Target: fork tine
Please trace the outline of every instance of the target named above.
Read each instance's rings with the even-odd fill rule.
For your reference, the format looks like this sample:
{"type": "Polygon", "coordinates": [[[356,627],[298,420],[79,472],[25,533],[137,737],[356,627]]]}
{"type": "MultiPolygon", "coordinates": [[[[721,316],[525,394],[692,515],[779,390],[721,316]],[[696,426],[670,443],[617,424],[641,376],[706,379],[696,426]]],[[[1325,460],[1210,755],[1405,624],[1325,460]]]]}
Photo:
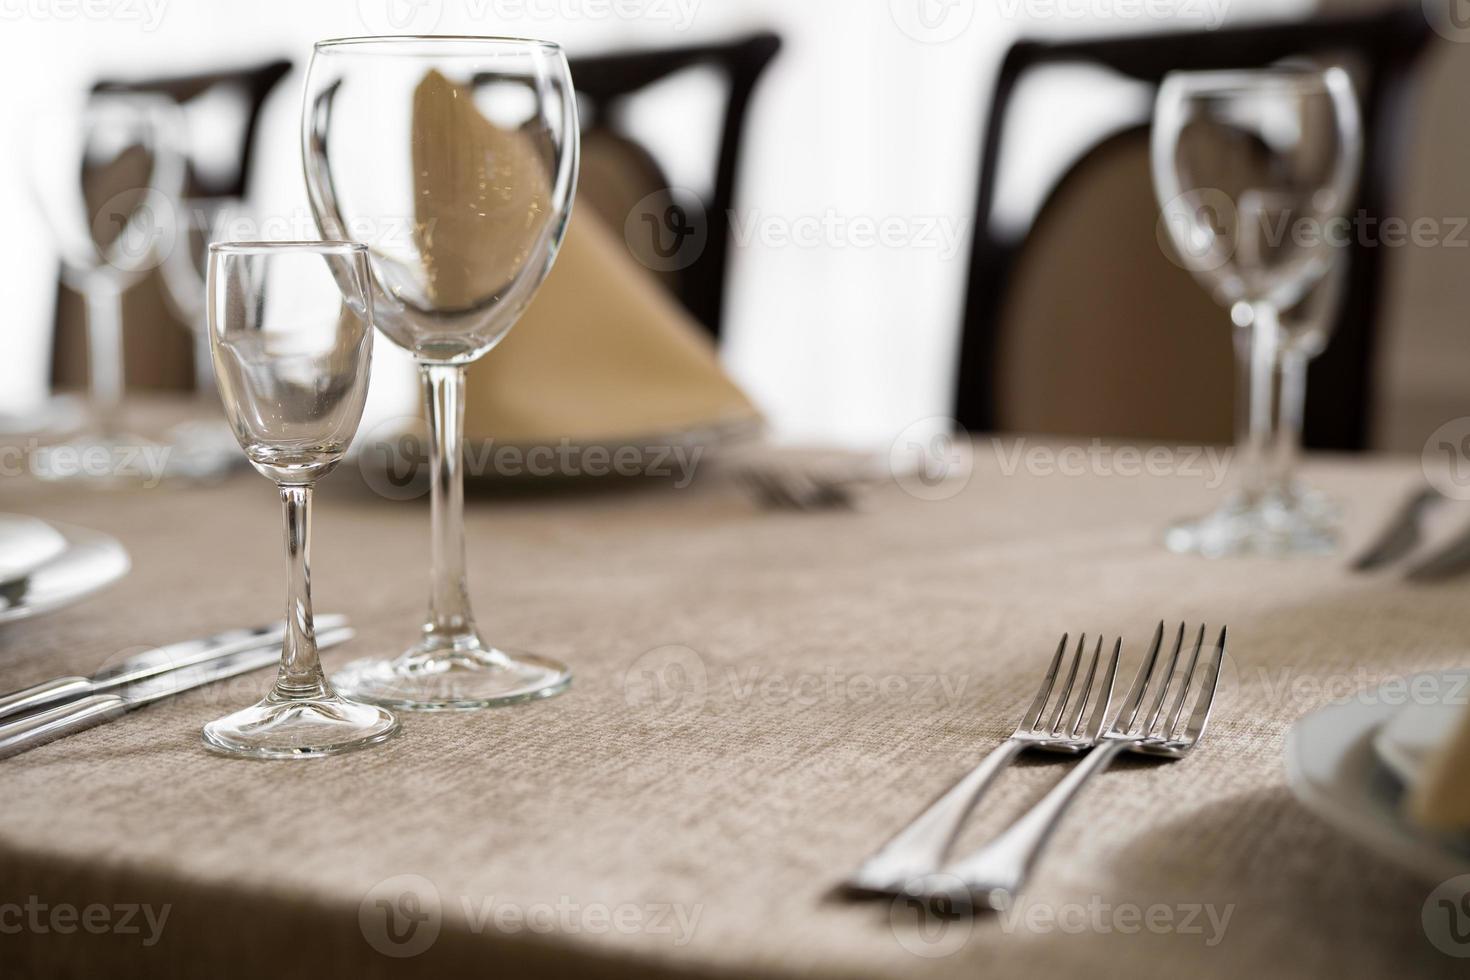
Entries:
{"type": "Polygon", "coordinates": [[[1076,680],[1082,654],[1085,647],[1086,633],[1079,637],[1077,649],[1072,658],[1065,683],[1049,728],[1052,734],[1057,734],[1060,730],[1061,721],[1063,717],[1076,680]]]}
{"type": "Polygon", "coordinates": [[[1141,734],[1149,735],[1158,721],[1170,688],[1172,684],[1182,648],[1186,625],[1181,621],[1167,668],[1161,675],[1162,683],[1159,687],[1150,707],[1144,716],[1143,723],[1138,729],[1141,734]]]}
{"type": "Polygon", "coordinates": [[[1207,725],[1218,681],[1219,672],[1226,647],[1227,629],[1222,627],[1215,649],[1209,663],[1205,677],[1184,735],[1185,740],[1192,744],[1202,735],[1207,725]]]}
{"type": "Polygon", "coordinates": [[[1101,734],[1109,708],[1116,678],[1121,649],[1121,636],[1115,642],[1115,646],[1098,692],[1098,697],[1088,725],[1087,738],[1095,743],[1101,734]]]}
{"type": "Polygon", "coordinates": [[[1034,700],[1024,715],[1018,731],[1028,731],[1034,729],[1045,709],[1069,636],[1064,632],[1034,700]]]}
{"type": "Polygon", "coordinates": [[[1123,705],[1114,719],[1111,728],[1120,732],[1126,732],[1131,726],[1133,717],[1135,716],[1156,663],[1162,640],[1164,625],[1162,619],[1157,628],[1148,653],[1136,676],[1123,705]]]}
{"type": "Polygon", "coordinates": [[[1095,677],[1103,642],[1103,638],[1099,635],[1089,666],[1084,683],[1077,701],[1075,710],[1066,725],[1065,732],[1066,737],[1074,738],[1079,735],[1083,716],[1095,677]]]}
{"type": "Polygon", "coordinates": [[[1202,623],[1199,628],[1195,645],[1183,675],[1183,680],[1172,708],[1168,716],[1165,728],[1159,733],[1164,739],[1172,739],[1178,725],[1202,647],[1206,626],[1202,623]]]}

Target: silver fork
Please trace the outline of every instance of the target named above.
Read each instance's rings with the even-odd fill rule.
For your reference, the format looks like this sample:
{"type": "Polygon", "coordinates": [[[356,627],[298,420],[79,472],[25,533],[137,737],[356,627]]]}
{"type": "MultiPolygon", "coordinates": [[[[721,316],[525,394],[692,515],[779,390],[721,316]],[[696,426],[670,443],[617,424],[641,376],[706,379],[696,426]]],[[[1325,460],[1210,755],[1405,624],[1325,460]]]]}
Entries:
{"type": "Polygon", "coordinates": [[[864,863],[847,879],[846,886],[855,891],[902,895],[940,867],[963,822],[995,776],[1022,750],[1033,749],[1072,754],[1085,752],[1096,744],[1111,697],[1122,640],[1116,641],[1101,680],[1091,715],[1083,718],[1096,677],[1104,640],[1099,636],[1079,691],[1076,686],[1087,635],[1080,636],[1059,692],[1053,695],[1069,638],[1064,633],[1037,692],[1013,734],[864,863]]]}
{"type": "Polygon", "coordinates": [[[1093,751],[1022,818],[980,850],[944,868],[934,884],[944,890],[957,879],[970,896],[996,909],[1006,908],[1022,888],[1033,865],[1066,810],[1085,783],[1105,769],[1123,751],[1177,760],[1188,754],[1202,737],[1208,722],[1226,642],[1226,628],[1222,628],[1197,689],[1193,710],[1183,729],[1179,730],[1183,709],[1199,668],[1205,628],[1202,624],[1172,705],[1166,714],[1163,707],[1174,681],[1186,630],[1181,623],[1167,668],[1155,679],[1164,628],[1162,621],[1157,628],[1150,650],[1131,687],[1126,700],[1093,751]]]}

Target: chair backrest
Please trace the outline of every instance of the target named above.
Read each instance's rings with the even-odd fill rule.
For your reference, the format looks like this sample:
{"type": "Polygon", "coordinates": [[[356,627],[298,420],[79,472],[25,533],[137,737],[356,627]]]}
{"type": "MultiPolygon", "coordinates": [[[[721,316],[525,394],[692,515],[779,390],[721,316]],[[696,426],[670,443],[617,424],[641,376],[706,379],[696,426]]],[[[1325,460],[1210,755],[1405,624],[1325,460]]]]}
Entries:
{"type": "MultiPolygon", "coordinates": [[[[1414,66],[1433,33],[1417,5],[1364,15],[1214,30],[1060,42],[1021,41],[1009,50],[998,75],[985,132],[956,388],[955,417],[967,430],[1011,429],[1154,439],[1220,440],[1228,433],[1230,377],[1229,334],[1224,315],[1154,241],[1158,208],[1148,187],[1147,105],[1086,151],[1053,188],[1028,230],[1008,233],[993,221],[1006,118],[1019,82],[1043,66],[1080,65],[1102,68],[1155,89],[1168,71],[1258,67],[1296,56],[1341,61],[1354,69],[1367,138],[1358,198],[1351,210],[1380,221],[1387,209],[1399,160],[1405,104],[1414,66]],[[1112,406],[1077,395],[1079,390],[1121,400],[1112,406]]],[[[1333,449],[1365,449],[1370,417],[1374,327],[1380,307],[1384,249],[1357,244],[1350,248],[1348,285],[1332,345],[1312,364],[1305,430],[1308,444],[1333,449]]]]}
{"type": "Polygon", "coordinates": [[[773,33],[757,33],[731,42],[642,51],[613,53],[572,59],[571,68],[583,109],[583,179],[578,192],[613,228],[623,232],[633,256],[656,273],[694,317],[718,337],[720,333],[728,267],[731,212],[749,106],[757,83],[781,45],[773,33]],[[623,107],[643,90],[678,73],[697,68],[713,68],[724,78],[726,93],[715,171],[709,182],[708,199],[695,202],[675,193],[654,155],[636,141],[623,125],[623,107]]]}

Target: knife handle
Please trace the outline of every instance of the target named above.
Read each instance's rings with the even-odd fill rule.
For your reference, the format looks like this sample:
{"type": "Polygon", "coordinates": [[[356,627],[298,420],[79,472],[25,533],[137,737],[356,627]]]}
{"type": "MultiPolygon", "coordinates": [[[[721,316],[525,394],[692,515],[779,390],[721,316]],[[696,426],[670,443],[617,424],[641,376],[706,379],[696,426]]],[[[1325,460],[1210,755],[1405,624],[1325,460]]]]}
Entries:
{"type": "Polygon", "coordinates": [[[54,704],[71,701],[87,696],[92,692],[93,685],[89,679],[79,676],[72,676],[53,679],[0,697],[0,719],[16,715],[30,713],[54,704]]]}
{"type": "Polygon", "coordinates": [[[95,695],[55,707],[0,726],[0,758],[18,754],[57,738],[89,728],[120,716],[128,710],[129,705],[123,698],[113,695],[95,695]]]}

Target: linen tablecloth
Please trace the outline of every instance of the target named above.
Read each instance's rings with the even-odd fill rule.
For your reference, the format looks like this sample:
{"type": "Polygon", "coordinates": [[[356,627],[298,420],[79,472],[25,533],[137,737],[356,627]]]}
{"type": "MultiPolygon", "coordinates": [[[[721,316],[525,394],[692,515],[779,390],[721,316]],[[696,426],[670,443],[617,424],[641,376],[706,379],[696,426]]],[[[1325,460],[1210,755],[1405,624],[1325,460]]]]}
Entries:
{"type": "MultiPolygon", "coordinates": [[[[264,693],[268,671],[191,693],[0,763],[0,975],[511,976],[526,975],[916,977],[1464,975],[1426,939],[1420,911],[1432,888],[1344,838],[1296,803],[1284,785],[1283,735],[1301,714],[1389,678],[1470,661],[1466,583],[1411,588],[1390,576],[1352,576],[1340,558],[1211,562],[1163,552],[1161,526],[1218,499],[1196,468],[1174,476],[1123,475],[1096,463],[1060,472],[1031,443],[977,441],[967,484],[875,483],[856,512],[797,513],[760,510],[710,463],[687,488],[645,478],[542,496],[471,495],[468,518],[470,583],[483,628],[497,644],[545,652],[574,666],[573,689],[546,702],[467,714],[405,715],[403,736],[376,750],[297,764],[226,760],[200,748],[200,725],[264,693]],[[1207,742],[1182,763],[1122,762],[1080,798],[1013,913],[920,927],[906,906],[843,900],[832,891],[845,873],[1012,729],[1062,631],[1124,635],[1126,680],[1159,620],[1230,624],[1230,661],[1207,742]]],[[[244,474],[220,486],[105,494],[11,479],[0,485],[0,507],[109,531],[129,547],[136,567],[124,581],[76,607],[0,631],[0,689],[94,668],[131,649],[280,618],[285,586],[277,495],[260,477],[244,474]]],[[[361,635],[326,665],[411,643],[425,598],[428,533],[426,500],[384,500],[348,465],[322,483],[315,516],[313,574],[317,611],[348,613],[361,635]]],[[[1316,461],[1307,474],[1344,503],[1350,546],[1364,541],[1420,478],[1417,460],[1316,461]]],[[[1066,771],[1044,758],[1008,772],[960,844],[970,847],[1066,771]]]]}

